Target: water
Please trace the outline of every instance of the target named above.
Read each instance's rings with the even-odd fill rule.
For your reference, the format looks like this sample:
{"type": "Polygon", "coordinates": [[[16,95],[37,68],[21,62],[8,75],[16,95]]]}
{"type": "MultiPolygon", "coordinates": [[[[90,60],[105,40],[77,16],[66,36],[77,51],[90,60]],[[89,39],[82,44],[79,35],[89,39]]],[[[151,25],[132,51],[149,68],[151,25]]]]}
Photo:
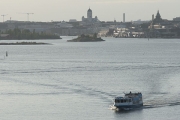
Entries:
{"type": "MultiPolygon", "coordinates": [[[[180,83],[180,40],[176,39],[150,39],[149,41],[146,39],[130,39],[104,38],[106,42],[81,43],[65,42],[73,37],[63,37],[63,40],[44,40],[39,42],[53,43],[50,45],[37,45],[31,46],[27,45],[23,46],[19,45],[15,46],[0,46],[0,119],[5,120],[55,120],[59,119],[66,120],[114,120],[125,119],[132,120],[136,119],[141,120],[149,120],[156,119],[160,120],[169,119],[176,119],[180,118],[180,93],[179,89],[180,83]],[[112,100],[115,96],[120,96],[129,91],[142,92],[144,103],[144,108],[137,110],[118,112],[109,109],[109,105],[113,105],[112,100]],[[7,50],[9,57],[4,57],[7,50]]],[[[17,42],[15,41],[0,41],[1,42],[17,42]]]]}

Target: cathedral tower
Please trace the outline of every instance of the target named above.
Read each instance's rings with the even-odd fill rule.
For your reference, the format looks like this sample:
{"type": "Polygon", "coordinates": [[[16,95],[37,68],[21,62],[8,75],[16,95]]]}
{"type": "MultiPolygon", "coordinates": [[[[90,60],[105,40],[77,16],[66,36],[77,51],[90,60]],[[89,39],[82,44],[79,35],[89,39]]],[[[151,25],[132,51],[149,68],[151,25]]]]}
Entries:
{"type": "Polygon", "coordinates": [[[156,17],[153,22],[155,25],[155,23],[159,23],[163,22],[163,21],[159,12],[159,9],[156,15],[156,17]]]}
{"type": "Polygon", "coordinates": [[[89,8],[87,12],[87,17],[89,20],[92,19],[92,10],[89,8]]]}

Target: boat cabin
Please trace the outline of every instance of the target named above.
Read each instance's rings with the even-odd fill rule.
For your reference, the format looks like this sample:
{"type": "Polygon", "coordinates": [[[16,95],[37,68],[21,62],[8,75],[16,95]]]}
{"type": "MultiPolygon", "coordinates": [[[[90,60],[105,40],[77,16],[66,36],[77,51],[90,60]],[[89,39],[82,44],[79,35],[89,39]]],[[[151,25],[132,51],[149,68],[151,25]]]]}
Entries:
{"type": "Polygon", "coordinates": [[[115,103],[131,103],[132,101],[132,99],[130,98],[117,97],[115,99],[115,103]]]}
{"type": "Polygon", "coordinates": [[[114,102],[113,108],[114,107],[120,109],[125,109],[123,110],[129,109],[142,107],[143,106],[142,95],[141,93],[133,93],[129,92],[131,93],[125,93],[124,97],[115,97],[114,102]]]}
{"type": "Polygon", "coordinates": [[[142,94],[140,93],[133,93],[129,92],[131,93],[125,93],[125,96],[123,97],[116,97],[114,100],[114,104],[116,105],[118,105],[123,104],[121,105],[126,104],[138,104],[142,102],[142,94]]]}

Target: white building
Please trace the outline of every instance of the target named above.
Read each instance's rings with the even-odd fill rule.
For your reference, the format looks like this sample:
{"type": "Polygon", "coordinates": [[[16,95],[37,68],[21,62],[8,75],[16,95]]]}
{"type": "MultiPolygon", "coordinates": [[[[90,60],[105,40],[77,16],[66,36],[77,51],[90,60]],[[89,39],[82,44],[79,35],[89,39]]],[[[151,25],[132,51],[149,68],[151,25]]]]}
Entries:
{"type": "Polygon", "coordinates": [[[70,24],[69,24],[64,21],[62,21],[62,22],[57,24],[55,27],[58,28],[71,28],[74,27],[70,24]]]}
{"type": "Polygon", "coordinates": [[[96,15],[94,19],[92,16],[92,10],[89,8],[87,12],[87,17],[86,19],[83,15],[82,18],[82,22],[95,22],[99,21],[96,15]]]}

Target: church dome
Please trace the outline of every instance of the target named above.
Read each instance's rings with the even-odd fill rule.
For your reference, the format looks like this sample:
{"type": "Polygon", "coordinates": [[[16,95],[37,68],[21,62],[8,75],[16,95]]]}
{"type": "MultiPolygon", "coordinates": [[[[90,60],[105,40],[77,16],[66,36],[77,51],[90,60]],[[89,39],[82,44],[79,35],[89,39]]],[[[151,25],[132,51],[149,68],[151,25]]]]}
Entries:
{"type": "Polygon", "coordinates": [[[155,23],[159,23],[163,22],[163,18],[162,20],[160,13],[159,14],[159,9],[156,16],[156,17],[153,22],[155,25],[155,23]]]}
{"type": "Polygon", "coordinates": [[[92,12],[92,11],[89,7],[88,12],[92,12]]]}

